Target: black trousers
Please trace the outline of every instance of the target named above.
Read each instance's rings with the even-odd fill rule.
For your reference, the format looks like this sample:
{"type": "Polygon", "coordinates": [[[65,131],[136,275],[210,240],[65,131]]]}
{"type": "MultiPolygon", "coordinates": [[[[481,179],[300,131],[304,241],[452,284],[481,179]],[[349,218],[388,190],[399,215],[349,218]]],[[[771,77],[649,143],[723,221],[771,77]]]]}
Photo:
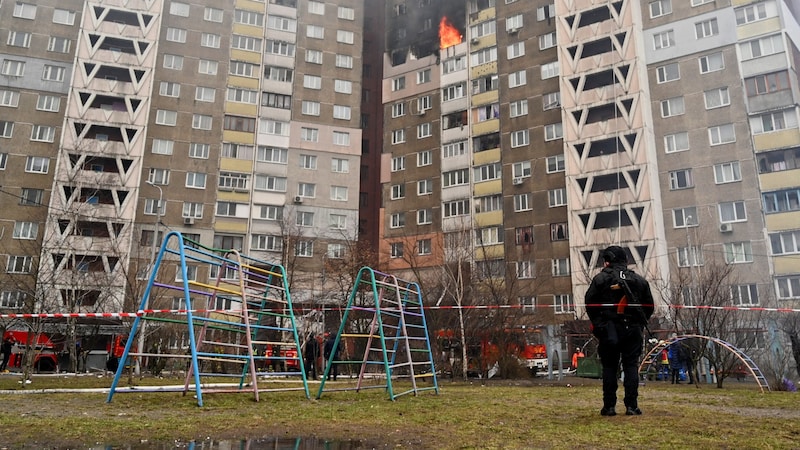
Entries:
{"type": "Polygon", "coordinates": [[[636,324],[629,324],[614,321],[608,324],[608,333],[600,340],[598,351],[602,366],[603,394],[603,403],[606,408],[615,406],[617,401],[618,373],[621,364],[624,377],[623,385],[624,389],[624,403],[626,407],[638,408],[638,391],[639,381],[638,366],[642,351],[643,342],[642,327],[636,324]]]}

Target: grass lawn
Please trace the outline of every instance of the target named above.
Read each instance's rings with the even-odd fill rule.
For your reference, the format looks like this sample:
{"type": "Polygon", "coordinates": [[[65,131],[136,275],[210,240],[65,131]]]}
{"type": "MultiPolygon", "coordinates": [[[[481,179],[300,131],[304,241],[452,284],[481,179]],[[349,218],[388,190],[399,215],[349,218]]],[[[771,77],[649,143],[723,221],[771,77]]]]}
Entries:
{"type": "MultiPolygon", "coordinates": [[[[194,398],[177,393],[116,393],[111,403],[106,403],[106,393],[21,393],[39,389],[110,387],[111,377],[83,376],[59,376],[37,377],[22,390],[18,376],[0,375],[0,447],[11,448],[78,447],[98,443],[117,446],[148,442],[170,442],[208,439],[223,440],[268,437],[312,436],[329,439],[361,441],[366,448],[438,449],[619,448],[725,448],[748,449],[800,448],[800,398],[797,393],[779,392],[761,393],[755,384],[726,380],[726,387],[675,385],[652,381],[640,389],[642,416],[600,417],[601,395],[599,381],[570,377],[562,381],[532,380],[491,380],[487,385],[440,380],[440,395],[427,391],[418,396],[403,396],[392,403],[383,389],[370,389],[360,392],[324,392],[321,399],[307,400],[301,391],[261,393],[261,402],[254,402],[252,393],[230,394],[204,393],[204,407],[198,407],[194,398]]],[[[143,379],[140,384],[182,384],[182,379],[143,379]]],[[[313,399],[319,385],[309,382],[313,399]]],[[[620,385],[618,411],[623,410],[620,385]]]]}

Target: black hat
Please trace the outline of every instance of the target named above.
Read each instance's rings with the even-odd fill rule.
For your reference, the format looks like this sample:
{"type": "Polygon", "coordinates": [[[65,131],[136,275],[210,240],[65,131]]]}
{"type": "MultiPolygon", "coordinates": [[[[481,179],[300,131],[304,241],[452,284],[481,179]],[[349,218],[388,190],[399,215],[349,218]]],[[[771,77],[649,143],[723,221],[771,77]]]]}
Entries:
{"type": "Polygon", "coordinates": [[[608,247],[603,251],[602,256],[605,261],[609,263],[627,263],[627,256],[625,251],[622,247],[613,245],[608,247]]]}

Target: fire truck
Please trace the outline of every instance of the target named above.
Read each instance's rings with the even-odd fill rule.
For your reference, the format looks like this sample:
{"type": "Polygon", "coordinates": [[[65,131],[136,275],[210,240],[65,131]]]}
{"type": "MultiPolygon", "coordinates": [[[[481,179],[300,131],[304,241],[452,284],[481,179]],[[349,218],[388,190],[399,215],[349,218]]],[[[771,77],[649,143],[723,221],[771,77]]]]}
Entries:
{"type": "MultiPolygon", "coordinates": [[[[548,369],[548,358],[546,346],[543,342],[540,330],[536,329],[507,329],[497,333],[483,333],[479,336],[467,336],[468,375],[473,376],[490,372],[503,356],[511,356],[515,358],[533,374],[544,372],[548,369]],[[501,351],[500,342],[504,342],[505,350],[501,351]]],[[[460,351],[452,351],[451,349],[459,349],[460,345],[453,330],[438,330],[435,334],[440,347],[443,352],[449,353],[451,363],[460,356],[460,351]]]]}
{"type": "Polygon", "coordinates": [[[53,372],[57,371],[58,365],[58,357],[55,350],[55,346],[49,337],[45,334],[32,334],[28,331],[8,330],[3,334],[3,339],[10,337],[15,344],[12,349],[12,353],[7,367],[20,369],[22,364],[22,358],[27,347],[31,344],[34,346],[34,370],[41,372],[53,372]]]}

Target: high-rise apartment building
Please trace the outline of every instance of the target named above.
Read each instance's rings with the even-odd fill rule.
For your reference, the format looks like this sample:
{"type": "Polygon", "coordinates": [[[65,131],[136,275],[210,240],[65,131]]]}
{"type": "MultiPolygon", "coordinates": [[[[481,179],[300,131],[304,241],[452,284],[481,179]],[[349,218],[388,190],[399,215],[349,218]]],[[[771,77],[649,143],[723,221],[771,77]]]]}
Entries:
{"type": "MultiPolygon", "coordinates": [[[[175,230],[208,247],[238,249],[255,258],[284,264],[291,273],[295,301],[324,300],[322,264],[341,257],[358,237],[359,173],[362,149],[361,104],[363,1],[236,0],[77,1],[9,1],[0,3],[2,78],[0,168],[4,216],[2,296],[2,309],[49,312],[130,310],[142,294],[135,289],[148,274],[154,251],[167,231],[175,230]]],[[[188,265],[188,276],[201,281],[216,278],[219,268],[188,265]]],[[[170,298],[158,299],[162,307],[179,306],[170,298]]]]}
{"type": "Polygon", "coordinates": [[[383,261],[397,271],[453,263],[454,248],[468,247],[473,282],[487,276],[504,279],[507,303],[553,311],[552,319],[582,317],[584,292],[602,260],[600,251],[609,244],[623,245],[636,269],[651,278],[661,314],[672,315],[666,304],[696,305],[700,284],[714,280],[732,305],[790,305],[800,297],[798,255],[798,143],[796,55],[798,13],[793,2],[696,0],[523,2],[515,0],[470,0],[445,2],[400,2],[387,9],[387,57],[385,61],[384,226],[383,261]],[[455,29],[456,41],[436,44],[427,27],[441,22],[455,29]]]}
{"type": "MultiPolygon", "coordinates": [[[[395,0],[287,0],[216,2],[209,0],[47,1],[0,2],[0,202],[6,212],[0,220],[0,308],[14,310],[120,310],[137,296],[132,287],[147,275],[155,244],[168,230],[179,230],[205,246],[240,249],[256,258],[282,262],[293,274],[292,298],[302,301],[325,299],[324,265],[343,256],[360,237],[378,254],[382,270],[436,275],[449,266],[463,268],[472,282],[501,280],[503,301],[538,313],[533,321],[551,323],[582,316],[583,292],[601,262],[599,250],[612,243],[624,246],[638,271],[652,279],[663,314],[667,304],[697,302],[697,287],[717,265],[728,269],[721,288],[736,306],[795,306],[800,296],[800,201],[797,54],[799,12],[793,1],[654,0],[650,1],[395,0]]],[[[193,267],[189,277],[216,277],[215,268],[193,267]]]]}

